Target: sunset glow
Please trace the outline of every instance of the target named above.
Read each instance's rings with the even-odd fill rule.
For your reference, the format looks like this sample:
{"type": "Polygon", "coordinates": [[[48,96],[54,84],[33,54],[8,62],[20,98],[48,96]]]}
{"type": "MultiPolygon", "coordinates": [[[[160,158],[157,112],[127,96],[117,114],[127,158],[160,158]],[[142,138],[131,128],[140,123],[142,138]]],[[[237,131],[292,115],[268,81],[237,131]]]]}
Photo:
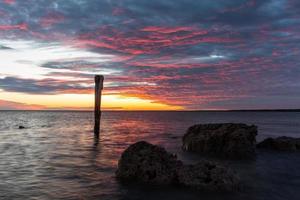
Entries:
{"type": "MultiPolygon", "coordinates": [[[[27,94],[11,93],[1,92],[0,99],[5,100],[0,102],[0,106],[5,106],[5,101],[10,102],[14,102],[17,108],[28,109],[41,110],[59,110],[63,109],[72,110],[92,110],[94,103],[94,96],[91,94],[70,94],[48,95],[33,95],[27,94]],[[20,102],[18,106],[15,103],[20,102]]],[[[137,97],[130,97],[118,95],[103,95],[102,100],[102,108],[105,110],[179,110],[184,108],[177,106],[172,106],[165,104],[159,103],[149,100],[142,99],[137,97]]],[[[6,108],[9,109],[13,109],[13,106],[6,108]]]]}
{"type": "Polygon", "coordinates": [[[231,1],[153,1],[56,1],[41,1],[37,4],[31,1],[11,0],[0,0],[0,109],[91,109],[93,105],[94,74],[101,74],[105,76],[103,108],[115,110],[187,110],[210,109],[253,109],[298,108],[300,99],[300,74],[299,57],[300,49],[299,2],[292,0],[275,0],[259,1],[253,0],[231,1]]]}

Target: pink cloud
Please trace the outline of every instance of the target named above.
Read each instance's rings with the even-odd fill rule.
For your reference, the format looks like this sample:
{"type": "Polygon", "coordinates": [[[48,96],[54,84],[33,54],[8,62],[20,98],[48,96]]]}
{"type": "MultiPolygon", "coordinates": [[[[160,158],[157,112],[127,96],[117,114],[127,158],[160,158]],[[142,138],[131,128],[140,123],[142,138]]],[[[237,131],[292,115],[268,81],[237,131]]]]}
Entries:
{"type": "Polygon", "coordinates": [[[25,23],[20,23],[22,24],[12,25],[0,25],[0,31],[3,30],[3,31],[14,30],[28,30],[28,25],[25,23]]]}
{"type": "Polygon", "coordinates": [[[56,24],[64,22],[65,18],[63,14],[56,12],[51,12],[53,13],[49,13],[44,16],[40,19],[40,22],[39,22],[42,27],[47,28],[45,27],[50,27],[56,24]]]}
{"type": "Polygon", "coordinates": [[[0,110],[36,110],[45,109],[46,107],[40,105],[26,104],[10,101],[2,100],[1,100],[0,98],[0,110]]]}
{"type": "Polygon", "coordinates": [[[240,40],[230,37],[208,36],[209,30],[203,30],[198,28],[192,27],[159,27],[155,26],[145,27],[134,33],[123,32],[112,27],[108,26],[102,26],[98,30],[80,35],[76,43],[80,46],[86,46],[102,48],[109,49],[115,51],[134,55],[149,54],[157,54],[161,52],[163,48],[167,48],[179,46],[192,45],[203,43],[228,43],[237,42],[240,40]]]}
{"type": "MultiPolygon", "coordinates": [[[[163,33],[167,34],[174,33],[182,31],[192,31],[197,30],[196,28],[189,26],[183,27],[185,26],[181,27],[168,27],[152,26],[147,26],[149,27],[145,27],[142,29],[140,30],[147,32],[152,32],[163,33]]],[[[207,33],[205,30],[204,34],[207,33]]]]}
{"type": "Polygon", "coordinates": [[[3,2],[10,5],[15,3],[15,0],[3,0],[3,2]]]}

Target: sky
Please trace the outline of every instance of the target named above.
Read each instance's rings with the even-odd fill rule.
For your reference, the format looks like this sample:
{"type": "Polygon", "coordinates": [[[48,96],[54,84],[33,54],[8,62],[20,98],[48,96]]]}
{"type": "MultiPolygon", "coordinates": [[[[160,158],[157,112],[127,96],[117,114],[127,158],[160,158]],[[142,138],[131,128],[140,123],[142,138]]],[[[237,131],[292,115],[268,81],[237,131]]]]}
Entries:
{"type": "Polygon", "coordinates": [[[94,104],[94,74],[101,74],[105,76],[102,109],[115,110],[201,110],[254,109],[289,109],[300,108],[300,1],[294,0],[150,0],[0,0],[0,109],[45,109],[91,109],[94,104]]]}

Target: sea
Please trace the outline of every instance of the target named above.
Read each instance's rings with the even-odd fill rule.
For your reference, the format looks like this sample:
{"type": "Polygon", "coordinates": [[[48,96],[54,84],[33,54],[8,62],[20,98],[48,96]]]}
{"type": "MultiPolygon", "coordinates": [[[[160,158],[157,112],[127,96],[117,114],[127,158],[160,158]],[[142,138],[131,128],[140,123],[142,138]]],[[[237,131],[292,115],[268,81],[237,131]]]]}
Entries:
{"type": "Polygon", "coordinates": [[[257,142],[265,138],[283,136],[300,137],[300,112],[176,112],[128,112],[108,111],[102,113],[100,138],[95,138],[93,132],[93,112],[53,111],[0,111],[0,200],[7,200],[51,200],[62,199],[67,200],[88,199],[111,200],[197,200],[201,199],[210,200],[300,200],[300,153],[294,152],[279,152],[258,150],[256,160],[223,160],[215,158],[204,158],[203,156],[181,151],[182,137],[190,126],[200,123],[223,123],[227,122],[253,124],[258,126],[257,142]],[[233,169],[241,177],[241,190],[234,192],[219,192],[199,191],[191,189],[168,186],[151,186],[138,183],[125,184],[116,179],[115,173],[119,159],[122,153],[129,145],[141,140],[162,146],[172,153],[177,154],[178,158],[188,164],[196,163],[204,159],[211,159],[233,169]],[[24,130],[18,127],[25,126],[24,130]]]}

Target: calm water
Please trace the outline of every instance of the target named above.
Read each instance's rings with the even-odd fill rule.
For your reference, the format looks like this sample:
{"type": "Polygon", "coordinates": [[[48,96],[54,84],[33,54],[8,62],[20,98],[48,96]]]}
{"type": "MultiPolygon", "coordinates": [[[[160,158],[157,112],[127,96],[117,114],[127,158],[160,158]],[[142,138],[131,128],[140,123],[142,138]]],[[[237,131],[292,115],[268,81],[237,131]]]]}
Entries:
{"type": "Polygon", "coordinates": [[[187,163],[193,163],[203,159],[199,156],[181,152],[181,137],[187,128],[196,123],[241,122],[259,125],[258,141],[270,136],[278,136],[282,135],[300,137],[300,113],[276,112],[205,112],[103,112],[101,136],[99,143],[94,140],[92,131],[93,127],[93,113],[89,112],[7,112],[1,111],[0,116],[0,199],[102,199],[118,200],[133,199],[235,199],[268,199],[272,200],[281,199],[300,200],[300,153],[283,153],[259,152],[256,161],[220,161],[236,170],[242,178],[243,189],[239,192],[228,194],[207,193],[184,189],[167,187],[147,187],[140,185],[123,185],[115,179],[114,174],[118,160],[122,151],[129,145],[140,140],[144,140],[164,146],[168,150],[177,154],[180,159],[187,163]],[[19,130],[18,125],[24,125],[26,129],[19,130]]]}

